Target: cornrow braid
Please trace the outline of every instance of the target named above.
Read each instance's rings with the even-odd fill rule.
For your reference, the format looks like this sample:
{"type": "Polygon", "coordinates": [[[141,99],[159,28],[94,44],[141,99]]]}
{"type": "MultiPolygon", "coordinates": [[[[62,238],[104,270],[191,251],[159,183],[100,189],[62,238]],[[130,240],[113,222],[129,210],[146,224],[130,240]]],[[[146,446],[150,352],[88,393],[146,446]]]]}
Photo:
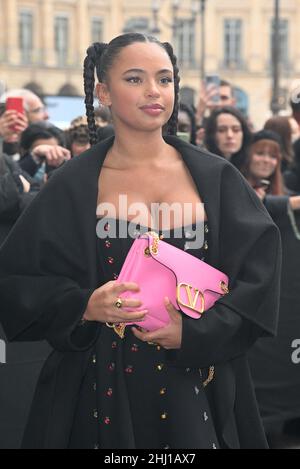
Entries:
{"type": "Polygon", "coordinates": [[[170,43],[166,42],[162,44],[169,56],[173,66],[174,72],[174,79],[175,101],[173,113],[167,125],[167,135],[176,135],[177,133],[178,125],[179,103],[180,78],[179,73],[179,69],[177,63],[177,57],[175,56],[173,48],[170,43]]]}
{"type": "Polygon", "coordinates": [[[97,129],[95,119],[94,101],[95,79],[95,70],[100,62],[103,53],[107,46],[106,44],[102,43],[95,43],[87,49],[87,55],[84,62],[84,84],[85,98],[86,112],[89,131],[90,137],[90,141],[91,145],[95,145],[98,141],[97,134],[97,129]]]}

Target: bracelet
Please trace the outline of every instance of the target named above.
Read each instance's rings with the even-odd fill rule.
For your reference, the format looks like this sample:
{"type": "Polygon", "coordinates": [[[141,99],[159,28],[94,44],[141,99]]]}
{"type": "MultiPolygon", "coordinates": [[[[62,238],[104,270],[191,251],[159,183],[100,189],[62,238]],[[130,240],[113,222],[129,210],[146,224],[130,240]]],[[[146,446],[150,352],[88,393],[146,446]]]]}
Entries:
{"type": "MultiPolygon", "coordinates": [[[[208,386],[208,384],[209,384],[214,380],[215,376],[215,368],[214,366],[210,366],[208,371],[208,375],[207,379],[203,382],[203,386],[204,388],[208,386]]],[[[202,370],[200,369],[199,368],[200,376],[203,378],[202,370]]]]}

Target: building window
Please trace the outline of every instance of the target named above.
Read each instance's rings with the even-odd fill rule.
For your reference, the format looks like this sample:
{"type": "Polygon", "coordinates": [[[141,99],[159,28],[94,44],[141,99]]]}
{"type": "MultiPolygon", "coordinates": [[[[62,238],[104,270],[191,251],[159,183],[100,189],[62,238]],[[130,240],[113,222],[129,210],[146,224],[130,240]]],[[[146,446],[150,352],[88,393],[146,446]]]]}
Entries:
{"type": "Polygon", "coordinates": [[[33,44],[33,15],[31,11],[24,10],[20,12],[19,19],[19,46],[21,53],[21,60],[23,64],[29,64],[32,62],[33,44]]]}
{"type": "MultiPolygon", "coordinates": [[[[281,19],[279,25],[279,44],[280,64],[283,66],[289,66],[289,21],[286,19],[281,19]]],[[[275,31],[275,21],[273,18],[271,26],[271,63],[273,56],[274,39],[275,31]]]]}
{"type": "Polygon", "coordinates": [[[65,16],[60,16],[55,18],[55,48],[57,56],[57,61],[58,65],[63,67],[67,65],[68,60],[69,40],[69,19],[65,16]]]}
{"type": "Polygon", "coordinates": [[[92,20],[91,33],[92,39],[92,43],[101,42],[99,43],[103,42],[104,38],[104,29],[103,20],[100,18],[93,18],[92,20]]]}
{"type": "Polygon", "coordinates": [[[123,32],[126,33],[134,32],[148,35],[150,30],[149,23],[149,18],[138,17],[136,18],[130,18],[126,23],[123,32]]]}
{"type": "Polygon", "coordinates": [[[224,55],[224,64],[226,68],[231,69],[237,69],[241,68],[242,64],[242,35],[243,23],[241,19],[226,19],[224,23],[224,44],[225,48],[224,55]]]}
{"type": "Polygon", "coordinates": [[[186,20],[178,20],[177,23],[175,38],[177,57],[180,64],[184,67],[188,68],[192,68],[195,64],[195,41],[196,43],[195,34],[195,21],[190,19],[186,20]]]}

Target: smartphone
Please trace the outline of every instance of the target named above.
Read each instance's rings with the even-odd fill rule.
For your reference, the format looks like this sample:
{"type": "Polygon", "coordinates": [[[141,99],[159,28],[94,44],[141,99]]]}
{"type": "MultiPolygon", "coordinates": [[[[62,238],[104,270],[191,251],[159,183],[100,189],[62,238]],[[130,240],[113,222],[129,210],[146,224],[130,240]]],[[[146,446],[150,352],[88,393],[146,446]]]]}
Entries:
{"type": "Polygon", "coordinates": [[[205,79],[206,87],[207,90],[213,88],[215,88],[217,91],[216,95],[211,99],[211,102],[215,104],[219,104],[220,100],[220,87],[221,81],[219,76],[217,75],[207,75],[205,79]]]}
{"type": "Polygon", "coordinates": [[[13,110],[19,113],[24,114],[24,102],[23,98],[19,97],[8,97],[6,101],[6,111],[11,111],[13,110]]]}
{"type": "MultiPolygon", "coordinates": [[[[25,113],[24,108],[24,102],[23,98],[19,97],[8,97],[6,101],[6,111],[15,111],[19,113],[23,114],[25,113]]],[[[12,125],[11,129],[14,133],[15,132],[18,130],[13,126],[12,125]]]]}

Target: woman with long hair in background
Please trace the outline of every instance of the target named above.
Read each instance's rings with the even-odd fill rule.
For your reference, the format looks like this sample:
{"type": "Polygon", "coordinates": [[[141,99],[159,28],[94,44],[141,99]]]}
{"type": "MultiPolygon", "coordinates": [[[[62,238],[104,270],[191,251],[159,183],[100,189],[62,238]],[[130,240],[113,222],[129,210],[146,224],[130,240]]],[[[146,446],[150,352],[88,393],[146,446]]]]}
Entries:
{"type": "Polygon", "coordinates": [[[276,339],[270,339],[260,340],[250,352],[250,363],[260,409],[269,438],[271,446],[292,444],[292,440],[285,442],[280,433],[290,431],[292,421],[295,434],[299,442],[300,430],[300,381],[299,366],[294,358],[299,338],[300,324],[299,310],[300,294],[300,196],[295,196],[285,189],[281,172],[282,150],[282,142],[279,135],[271,131],[264,130],[254,135],[244,170],[246,178],[262,200],[281,232],[283,248],[283,256],[280,309],[278,334],[276,339]]]}

